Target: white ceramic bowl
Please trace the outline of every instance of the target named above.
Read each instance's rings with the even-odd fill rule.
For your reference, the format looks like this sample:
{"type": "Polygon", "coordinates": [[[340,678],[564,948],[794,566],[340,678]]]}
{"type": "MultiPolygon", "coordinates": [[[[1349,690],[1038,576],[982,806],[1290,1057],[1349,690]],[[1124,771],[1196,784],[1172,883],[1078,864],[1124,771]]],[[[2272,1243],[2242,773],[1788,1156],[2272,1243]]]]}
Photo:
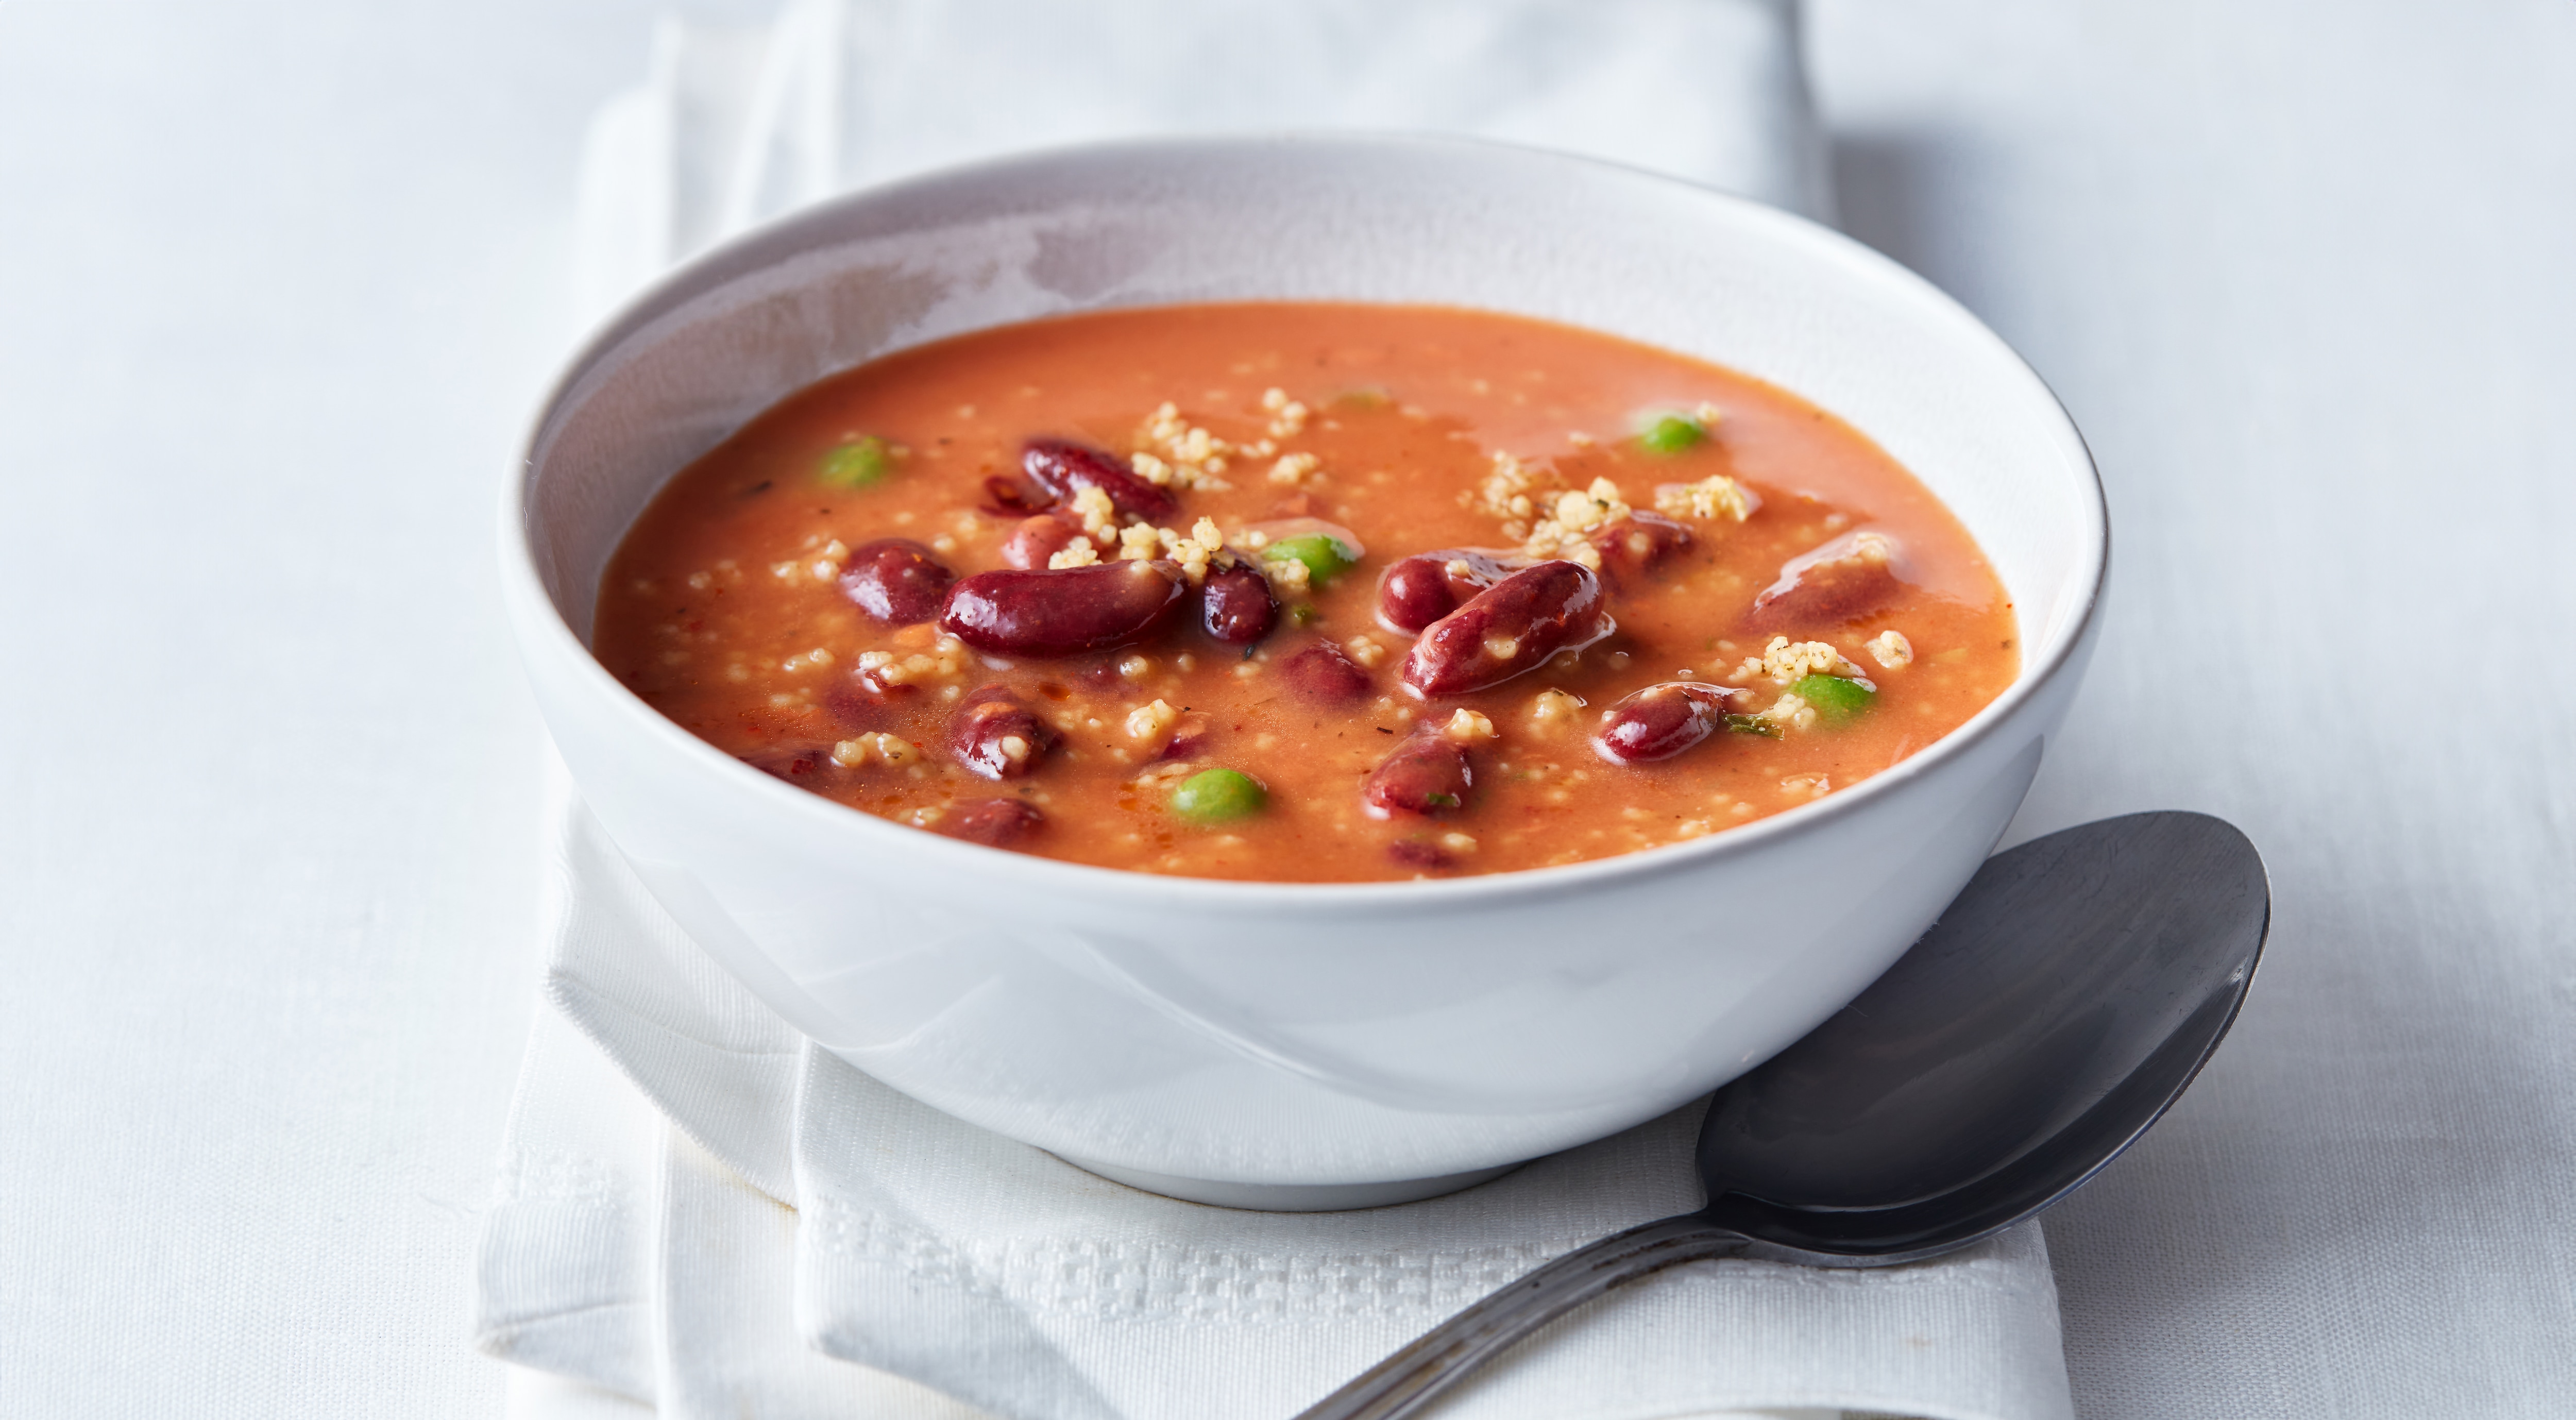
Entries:
{"type": "Polygon", "coordinates": [[[2020,802],[2088,660],[2108,548],[2101,490],[2078,434],[2042,382],[1996,337],[1930,285],[1827,228],[1682,183],[1569,157],[1437,139],[1302,137],[1137,143],[1025,156],[859,193],[766,228],[693,262],[629,308],[574,361],[539,418],[506,505],[503,570],[513,627],[544,715],[586,800],[658,898],[709,952],[798,1028],[871,1075],[941,1110],[1139,1186],[1207,1201],[1274,1207],[1354,1206],[1432,1193],[1657,1116],[1761,1062],[1855,996],[1918,936],[1984,857],[2020,802]],[[1436,302],[1554,318],[1698,356],[1771,380],[1848,419],[1920,476],[1973,530],[2017,605],[2026,660],[2020,681],[1958,731],[1885,774],[1801,808],[1705,839],[1558,869],[1408,884],[1268,886],[1129,874],[993,851],[885,822],[789,787],[694,738],[614,682],[584,647],[605,559],[666,477],[792,389],[895,348],[996,324],[1078,309],[1247,298],[1436,302]]]}

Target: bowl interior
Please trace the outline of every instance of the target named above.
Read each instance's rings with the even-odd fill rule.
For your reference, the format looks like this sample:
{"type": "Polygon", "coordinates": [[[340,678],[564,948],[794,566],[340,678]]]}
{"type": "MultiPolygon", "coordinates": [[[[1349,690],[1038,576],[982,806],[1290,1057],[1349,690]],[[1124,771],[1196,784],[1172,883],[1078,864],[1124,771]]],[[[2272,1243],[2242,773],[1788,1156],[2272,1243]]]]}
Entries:
{"type": "Polygon", "coordinates": [[[1076,310],[1210,300],[1321,299],[1449,304],[1544,317],[1649,343],[1752,373],[1814,401],[1876,440],[1939,495],[1977,537],[2011,595],[2024,632],[2023,683],[1984,713],[1991,718],[2071,650],[2099,584],[2107,542],[2100,490],[2082,443],[2047,389],[2003,343],[1932,286],[1839,234],[1770,209],[1682,183],[1581,159],[1447,140],[1333,137],[1180,141],[1111,145],[1010,159],[850,196],[749,236],[686,267],[637,302],[576,361],[539,422],[519,498],[531,569],[557,612],[586,646],[599,577],[618,539],[663,480],[789,391],[891,350],[987,326],[1076,310]]]}

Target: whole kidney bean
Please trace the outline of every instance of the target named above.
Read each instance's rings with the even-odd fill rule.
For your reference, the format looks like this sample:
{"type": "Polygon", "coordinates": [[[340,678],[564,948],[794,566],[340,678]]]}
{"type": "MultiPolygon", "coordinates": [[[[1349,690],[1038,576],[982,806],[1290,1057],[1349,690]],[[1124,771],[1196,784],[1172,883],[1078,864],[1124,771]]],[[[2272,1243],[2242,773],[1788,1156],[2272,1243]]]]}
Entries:
{"type": "Polygon", "coordinates": [[[1626,697],[1613,707],[1592,739],[1597,752],[1614,763],[1642,763],[1668,759],[1698,744],[1719,727],[1725,716],[1750,707],[1751,692],[1713,684],[1675,681],[1651,685],[1626,697]]]}
{"type": "Polygon", "coordinates": [[[991,847],[1008,847],[1036,834],[1046,825],[1046,816],[1035,806],[1019,799],[999,797],[960,803],[934,825],[938,833],[991,847]]]}
{"type": "Polygon", "coordinates": [[[1346,704],[1365,697],[1372,687],[1367,672],[1353,662],[1337,643],[1321,639],[1285,659],[1279,669],[1290,689],[1303,698],[1324,705],[1346,704]]]}
{"type": "Polygon", "coordinates": [[[823,706],[837,728],[846,735],[891,728],[894,717],[891,702],[900,696],[918,693],[918,687],[909,685],[887,687],[867,676],[854,674],[836,678],[827,684],[822,695],[823,706]]]}
{"type": "Polygon", "coordinates": [[[938,615],[956,575],[922,545],[911,540],[895,538],[868,542],[850,553],[838,582],[845,594],[878,622],[900,626],[929,621],[938,615]]]}
{"type": "Polygon", "coordinates": [[[1404,738],[1369,776],[1362,791],[1367,813],[1382,820],[1399,811],[1427,815],[1450,813],[1464,807],[1474,779],[1465,747],[1428,724],[1404,738]]]}
{"type": "Polygon", "coordinates": [[[1056,741],[1056,732],[1002,686],[988,686],[969,697],[951,719],[948,745],[953,756],[972,773],[997,781],[1023,777],[1033,772],[1056,741]]]}
{"type": "Polygon", "coordinates": [[[1479,691],[1536,668],[1561,651],[1586,647],[1616,630],[1598,577],[1580,564],[1562,560],[1543,562],[1510,574],[1425,630],[1408,655],[1401,677],[1415,695],[1426,698],[1479,691]]]}
{"type": "Polygon", "coordinates": [[[1377,616],[1388,628],[1409,634],[1418,633],[1509,574],[1510,567],[1498,556],[1470,549],[1440,549],[1399,559],[1380,575],[1377,616]]]}
{"type": "Polygon", "coordinates": [[[1082,531],[1078,524],[1060,514],[1044,514],[1026,518],[1015,526],[1002,547],[1002,559],[1011,567],[1023,570],[1045,569],[1053,555],[1071,543],[1082,531]]]}
{"type": "Polygon", "coordinates": [[[1901,550],[1894,539],[1872,530],[1845,535],[1786,563],[1779,578],[1757,595],[1745,622],[1747,629],[1767,633],[1798,627],[1821,627],[1837,625],[1872,614],[1896,598],[1903,584],[1896,565],[1901,550]]]}
{"type": "Polygon", "coordinates": [[[940,626],[976,649],[1003,656],[1059,657],[1130,644],[1153,633],[1168,620],[1187,592],[1187,580],[1175,564],[1156,561],[1123,561],[1066,569],[985,571],[959,580],[950,591],[940,626]]]}
{"type": "Polygon", "coordinates": [[[1083,487],[1100,487],[1120,514],[1166,524],[1178,511],[1178,503],[1170,493],[1139,476],[1108,452],[1067,440],[1037,438],[1024,447],[1022,465],[1028,476],[1058,498],[1069,500],[1083,487]]]}
{"type": "Polygon", "coordinates": [[[1250,645],[1265,636],[1274,626],[1279,608],[1266,578],[1247,565],[1239,563],[1231,568],[1209,567],[1201,588],[1202,623],[1208,635],[1231,645],[1250,645]]]}
{"type": "Polygon", "coordinates": [[[1602,556],[1602,574],[1616,587],[1646,574],[1667,557],[1691,546],[1694,540],[1687,526],[1655,512],[1638,510],[1626,518],[1597,529],[1591,537],[1602,556]]]}

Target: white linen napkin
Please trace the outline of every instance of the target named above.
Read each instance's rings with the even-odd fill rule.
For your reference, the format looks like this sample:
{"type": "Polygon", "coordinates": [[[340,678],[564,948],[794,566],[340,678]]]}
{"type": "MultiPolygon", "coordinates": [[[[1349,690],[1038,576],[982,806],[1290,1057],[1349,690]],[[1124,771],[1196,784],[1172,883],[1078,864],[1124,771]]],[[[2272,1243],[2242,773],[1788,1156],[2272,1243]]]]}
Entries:
{"type": "MultiPolygon", "coordinates": [[[[1689,1110],[1444,1200],[1351,1214],[1265,1215],[1201,1208],[1127,1190],[918,1106],[805,1043],[704,956],[655,905],[567,789],[557,768],[548,975],[481,1244],[476,1299],[477,1345],[514,1363],[514,1416],[1164,1417],[1289,1414],[1474,1296],[1558,1252],[1693,1202],[1689,1110]]],[[[1400,10],[1368,0],[1121,0],[1079,9],[1008,0],[795,0],[772,27],[728,32],[662,24],[651,84],[605,109],[592,130],[582,178],[580,294],[594,315],[706,242],[843,187],[1009,148],[1134,132],[1346,124],[1481,132],[1658,166],[1815,214],[1825,187],[1788,0],[1425,0],[1400,10]]],[[[1947,1261],[1889,1272],[1832,1274],[1733,1262],[1675,1269],[1569,1316],[1444,1404],[1458,1417],[1828,1415],[1845,1408],[1907,1415],[2052,1420],[2069,1412],[2053,1285],[2036,1224],[1947,1261]]]]}
{"type": "MultiPolygon", "coordinates": [[[[1625,1226],[1695,1206],[1690,1154],[1696,1107],[1440,1200],[1354,1213],[1279,1215],[1204,1208],[1127,1189],[913,1103],[800,1039],[703,955],[650,898],[578,801],[559,795],[549,970],[482,1246],[477,1328],[485,1351],[677,1416],[1000,1416],[1038,1420],[1150,1420],[1291,1413],[1464,1303],[1553,1255],[1625,1226]]],[[[1691,1265],[1633,1285],[1557,1324],[1446,1403],[1459,1419],[1865,1412],[2020,1420],[2069,1414],[2053,1284],[2036,1224],[1916,1268],[1846,1273],[1742,1262],[1691,1265]]]]}

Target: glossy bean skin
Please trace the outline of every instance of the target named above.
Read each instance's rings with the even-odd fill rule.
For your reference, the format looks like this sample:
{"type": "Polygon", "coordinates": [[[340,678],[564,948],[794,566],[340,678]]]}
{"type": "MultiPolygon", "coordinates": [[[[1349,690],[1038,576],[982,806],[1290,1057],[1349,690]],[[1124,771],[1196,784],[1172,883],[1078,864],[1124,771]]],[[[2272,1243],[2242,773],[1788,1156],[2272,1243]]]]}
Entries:
{"type": "Polygon", "coordinates": [[[1747,691],[1708,683],[1673,681],[1649,686],[1622,699],[1612,708],[1592,738],[1596,752],[1611,763],[1632,764],[1667,760],[1699,744],[1722,725],[1725,716],[1749,709],[1754,697],[1747,691]]]}
{"type": "Polygon", "coordinates": [[[1579,650],[1616,631],[1599,577],[1579,563],[1559,560],[1540,563],[1511,574],[1425,630],[1406,659],[1401,678],[1409,691],[1421,698],[1463,694],[1488,688],[1536,668],[1561,651],[1579,650]]]}
{"type": "Polygon", "coordinates": [[[1201,617],[1203,629],[1213,638],[1228,645],[1249,646],[1265,637],[1276,623],[1279,608],[1266,578],[1245,564],[1226,568],[1209,567],[1201,588],[1201,617]]]}
{"type": "Polygon", "coordinates": [[[1052,556],[1070,544],[1083,530],[1069,518],[1054,513],[1027,517],[1016,525],[1002,547],[1002,558],[1009,567],[1022,570],[1046,569],[1052,556]]]}
{"type": "Polygon", "coordinates": [[[1124,463],[1105,451],[1068,440],[1036,438],[1024,446],[1022,465],[1027,476],[1059,499],[1070,501],[1083,487],[1097,487],[1108,496],[1119,513],[1158,524],[1168,523],[1178,511],[1178,503],[1170,493],[1132,472],[1124,463]]]}
{"type": "Polygon", "coordinates": [[[1874,534],[1875,546],[1863,544],[1858,535],[1849,535],[1784,564],[1780,578],[1757,595],[1744,624],[1748,630],[1767,634],[1799,628],[1827,628],[1865,617],[1892,603],[1903,589],[1894,540],[1874,534]]]}
{"type": "Polygon", "coordinates": [[[988,686],[969,697],[951,719],[948,736],[950,753],[962,766],[982,777],[997,781],[1025,777],[1034,771],[1057,741],[1057,733],[1003,686],[988,686]]]}
{"type": "Polygon", "coordinates": [[[872,618],[886,625],[903,626],[929,621],[938,616],[956,576],[926,547],[908,539],[890,538],[868,542],[850,553],[838,582],[845,595],[872,618]]]}
{"type": "Polygon", "coordinates": [[[1387,819],[1399,812],[1432,816],[1454,812],[1464,807],[1473,784],[1473,772],[1465,747],[1434,729],[1422,729],[1404,738],[1369,776],[1363,787],[1364,810],[1373,818],[1387,819]]]}
{"type": "Polygon", "coordinates": [[[940,623],[942,629],[978,650],[1001,656],[1060,657],[1128,645],[1148,637],[1169,621],[1189,588],[1178,567],[1168,562],[1107,562],[1081,568],[989,571],[963,578],[951,590],[940,623]]]}
{"type": "Polygon", "coordinates": [[[1624,588],[1646,577],[1668,557],[1688,549],[1694,542],[1693,534],[1683,524],[1655,512],[1640,510],[1593,533],[1592,540],[1602,556],[1601,574],[1613,588],[1624,588]]]}
{"type": "Polygon", "coordinates": [[[1295,695],[1317,705],[1348,705],[1366,697],[1372,688],[1368,673],[1351,660],[1337,643],[1322,639],[1281,661],[1279,672],[1295,695]]]}
{"type": "Polygon", "coordinates": [[[938,833],[991,847],[1011,847],[1036,835],[1046,826],[1046,815],[1034,805],[1019,799],[999,797],[958,803],[934,827],[938,833]]]}
{"type": "Polygon", "coordinates": [[[1377,617],[1389,629],[1415,635],[1508,575],[1511,568],[1498,556],[1470,549],[1440,549],[1400,559],[1381,574],[1378,591],[1377,617]]]}

